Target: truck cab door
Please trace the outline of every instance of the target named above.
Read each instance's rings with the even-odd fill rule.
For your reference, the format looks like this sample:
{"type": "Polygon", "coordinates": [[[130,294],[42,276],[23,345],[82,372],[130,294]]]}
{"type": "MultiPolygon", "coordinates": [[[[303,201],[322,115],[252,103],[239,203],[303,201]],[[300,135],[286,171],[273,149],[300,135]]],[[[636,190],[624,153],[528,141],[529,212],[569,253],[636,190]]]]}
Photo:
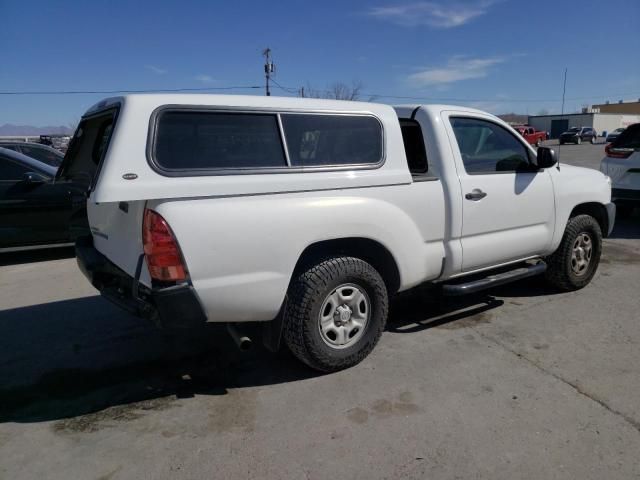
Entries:
{"type": "Polygon", "coordinates": [[[548,171],[537,169],[531,161],[534,155],[528,145],[490,117],[468,112],[445,112],[444,123],[451,141],[462,194],[462,271],[471,271],[548,253],[554,232],[555,218],[555,206],[553,184],[548,171]]]}

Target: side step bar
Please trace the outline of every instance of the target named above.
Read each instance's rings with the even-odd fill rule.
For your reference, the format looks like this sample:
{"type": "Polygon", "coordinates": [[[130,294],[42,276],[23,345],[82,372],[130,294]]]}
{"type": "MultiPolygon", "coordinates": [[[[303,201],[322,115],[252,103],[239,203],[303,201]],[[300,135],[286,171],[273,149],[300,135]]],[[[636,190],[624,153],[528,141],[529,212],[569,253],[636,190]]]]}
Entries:
{"type": "Polygon", "coordinates": [[[505,272],[486,276],[486,277],[464,283],[452,284],[447,284],[443,285],[443,294],[449,296],[459,296],[477,292],[485,289],[541,274],[545,272],[547,268],[547,264],[541,260],[539,263],[525,267],[518,268],[505,272]]]}

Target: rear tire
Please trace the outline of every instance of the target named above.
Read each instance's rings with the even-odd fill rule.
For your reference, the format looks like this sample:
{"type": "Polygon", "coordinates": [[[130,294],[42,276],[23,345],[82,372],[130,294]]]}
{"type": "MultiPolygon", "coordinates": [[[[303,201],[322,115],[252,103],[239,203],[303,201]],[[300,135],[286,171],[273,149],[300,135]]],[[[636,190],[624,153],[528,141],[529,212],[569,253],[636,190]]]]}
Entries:
{"type": "Polygon", "coordinates": [[[548,282],[557,289],[564,291],[570,291],[582,288],[590,282],[595,274],[599,263],[602,250],[602,233],[598,222],[592,217],[588,215],[578,215],[578,216],[570,218],[559,247],[547,260],[548,267],[545,275],[548,282]]]}
{"type": "Polygon", "coordinates": [[[580,145],[582,141],[581,137],[578,137],[576,141],[576,144],[579,145],[580,145]]]}
{"type": "Polygon", "coordinates": [[[299,274],[290,285],[284,315],[284,341],[294,355],[312,368],[324,372],[331,372],[351,367],[362,361],[376,346],[385,327],[388,311],[388,292],[382,277],[369,263],[355,257],[335,257],[323,261],[299,274]]]}
{"type": "Polygon", "coordinates": [[[539,137],[535,144],[535,146],[539,148],[542,144],[542,141],[539,137]]]}

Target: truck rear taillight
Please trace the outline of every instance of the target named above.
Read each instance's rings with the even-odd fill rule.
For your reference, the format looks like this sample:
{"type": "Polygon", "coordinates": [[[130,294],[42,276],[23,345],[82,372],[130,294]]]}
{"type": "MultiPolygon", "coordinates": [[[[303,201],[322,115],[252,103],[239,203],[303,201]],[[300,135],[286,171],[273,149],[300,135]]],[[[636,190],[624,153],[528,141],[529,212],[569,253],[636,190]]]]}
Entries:
{"type": "Polygon", "coordinates": [[[185,265],[177,242],[169,226],[163,217],[153,210],[146,209],[144,213],[143,226],[143,243],[146,262],[152,279],[162,281],[184,281],[187,277],[187,270],[185,265]]]}
{"type": "Polygon", "coordinates": [[[614,147],[610,144],[605,146],[605,152],[608,157],[613,158],[623,158],[621,159],[628,158],[634,152],[633,148],[619,148],[614,147]]]}

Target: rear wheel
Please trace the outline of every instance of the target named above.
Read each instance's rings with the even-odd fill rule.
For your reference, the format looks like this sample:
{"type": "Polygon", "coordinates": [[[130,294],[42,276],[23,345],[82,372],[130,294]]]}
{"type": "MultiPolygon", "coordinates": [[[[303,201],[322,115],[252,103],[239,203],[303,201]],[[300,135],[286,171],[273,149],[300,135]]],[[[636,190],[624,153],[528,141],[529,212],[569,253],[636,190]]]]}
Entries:
{"type": "Polygon", "coordinates": [[[297,276],[290,285],[284,316],[284,339],[291,352],[299,359],[314,369],[326,372],[336,371],[356,365],[370,353],[378,342],[386,323],[388,308],[388,295],[385,283],[379,273],[368,262],[352,257],[334,257],[326,260],[310,268],[297,276]]]}
{"type": "Polygon", "coordinates": [[[537,148],[538,147],[539,148],[542,144],[542,140],[539,138],[538,138],[535,144],[537,148]]]}
{"type": "Polygon", "coordinates": [[[569,220],[559,247],[547,260],[548,267],[545,275],[548,282],[555,287],[564,291],[576,290],[582,288],[588,284],[595,274],[599,263],[602,249],[602,234],[598,222],[592,217],[588,215],[579,215],[569,220]]]}
{"type": "Polygon", "coordinates": [[[580,145],[582,141],[581,137],[577,137],[576,144],[579,145],[580,145]]]}

